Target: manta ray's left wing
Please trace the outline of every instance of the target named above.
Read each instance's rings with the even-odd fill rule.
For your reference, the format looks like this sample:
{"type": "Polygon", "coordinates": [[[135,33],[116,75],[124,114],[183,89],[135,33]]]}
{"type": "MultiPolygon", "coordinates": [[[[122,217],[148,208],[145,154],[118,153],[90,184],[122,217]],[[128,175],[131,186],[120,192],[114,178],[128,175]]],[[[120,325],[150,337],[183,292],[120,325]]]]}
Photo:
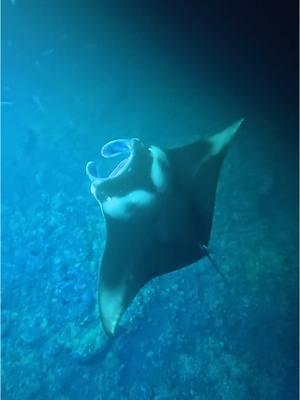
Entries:
{"type": "Polygon", "coordinates": [[[138,292],[149,279],[149,273],[143,264],[143,258],[145,262],[144,252],[146,251],[147,244],[144,237],[139,234],[134,227],[124,227],[124,222],[115,221],[110,219],[106,219],[107,233],[106,243],[99,274],[99,292],[98,290],[100,313],[101,319],[105,332],[110,335],[114,334],[117,325],[121,317],[138,292]]]}

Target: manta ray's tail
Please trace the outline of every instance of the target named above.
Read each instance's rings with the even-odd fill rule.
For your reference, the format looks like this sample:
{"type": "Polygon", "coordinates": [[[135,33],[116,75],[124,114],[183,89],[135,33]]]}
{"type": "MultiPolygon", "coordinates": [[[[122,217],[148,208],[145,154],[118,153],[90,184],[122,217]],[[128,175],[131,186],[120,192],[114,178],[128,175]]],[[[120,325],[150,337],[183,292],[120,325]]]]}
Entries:
{"type": "Polygon", "coordinates": [[[217,272],[221,277],[223,281],[227,284],[228,284],[228,280],[227,279],[222,272],[218,267],[217,265],[211,256],[207,247],[208,246],[202,245],[201,244],[201,249],[210,261],[213,266],[217,272]]]}

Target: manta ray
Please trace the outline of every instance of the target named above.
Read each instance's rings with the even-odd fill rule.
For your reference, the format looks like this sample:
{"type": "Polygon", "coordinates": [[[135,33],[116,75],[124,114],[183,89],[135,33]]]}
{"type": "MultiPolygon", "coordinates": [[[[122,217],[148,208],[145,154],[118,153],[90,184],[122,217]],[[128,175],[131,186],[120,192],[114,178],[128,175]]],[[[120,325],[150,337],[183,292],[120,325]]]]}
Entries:
{"type": "Polygon", "coordinates": [[[106,230],[106,241],[99,272],[99,304],[100,316],[104,330],[108,335],[113,336],[122,316],[142,287],[153,278],[189,265],[209,255],[207,251],[212,225],[217,185],[223,160],[233,139],[243,120],[242,118],[224,130],[206,139],[201,139],[181,147],[168,149],[153,145],[147,146],[137,138],[112,140],[102,147],[101,154],[104,158],[118,157],[122,159],[107,177],[99,177],[95,163],[88,162],[86,172],[91,182],[91,192],[99,204],[105,220],[106,230]]]}

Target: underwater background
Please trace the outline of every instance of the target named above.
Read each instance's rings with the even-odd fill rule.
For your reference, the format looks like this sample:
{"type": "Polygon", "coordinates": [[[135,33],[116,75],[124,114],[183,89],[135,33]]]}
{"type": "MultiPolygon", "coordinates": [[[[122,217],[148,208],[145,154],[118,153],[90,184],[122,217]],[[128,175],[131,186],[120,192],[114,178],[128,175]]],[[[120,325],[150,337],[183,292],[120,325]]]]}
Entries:
{"type": "Polygon", "coordinates": [[[4,400],[101,400],[129,399],[266,400],[298,400],[298,3],[291,0],[280,5],[270,1],[233,3],[189,1],[83,1],[3,0],[2,5],[2,276],[2,395],[4,400]],[[107,141],[118,138],[140,137],[147,144],[175,147],[220,131],[241,117],[246,117],[224,162],[218,187],[213,228],[210,245],[214,258],[230,282],[226,286],[205,258],[191,266],[153,280],[143,288],[124,315],[114,338],[106,337],[99,322],[97,303],[98,266],[105,241],[105,226],[85,173],[86,161],[96,160],[106,173],[107,164],[101,164],[100,149],[107,141]]]}

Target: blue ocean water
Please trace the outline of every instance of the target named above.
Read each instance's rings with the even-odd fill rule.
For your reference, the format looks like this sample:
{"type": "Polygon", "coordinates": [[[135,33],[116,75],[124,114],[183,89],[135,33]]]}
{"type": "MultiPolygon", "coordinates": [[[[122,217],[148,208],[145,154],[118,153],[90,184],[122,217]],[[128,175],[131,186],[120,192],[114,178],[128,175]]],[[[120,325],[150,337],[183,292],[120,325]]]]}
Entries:
{"type": "Polygon", "coordinates": [[[298,163],[297,66],[294,9],[280,10],[263,2],[258,10],[252,6],[216,8],[189,1],[188,6],[178,2],[143,2],[75,1],[49,2],[12,0],[3,2],[2,23],[2,304],[1,320],[2,350],[2,397],[8,400],[50,399],[65,400],[187,399],[206,400],[294,400],[298,398],[298,163]],[[99,261],[104,249],[106,231],[99,207],[91,193],[85,167],[88,160],[98,160],[100,172],[108,173],[111,166],[100,159],[100,148],[111,139],[138,137],[146,143],[169,147],[179,146],[212,135],[244,115],[245,120],[225,160],[219,180],[210,248],[217,263],[230,282],[226,286],[205,258],[191,266],[154,279],[143,288],[125,313],[113,339],[106,336],[99,322],[97,295],[99,261]]]}

